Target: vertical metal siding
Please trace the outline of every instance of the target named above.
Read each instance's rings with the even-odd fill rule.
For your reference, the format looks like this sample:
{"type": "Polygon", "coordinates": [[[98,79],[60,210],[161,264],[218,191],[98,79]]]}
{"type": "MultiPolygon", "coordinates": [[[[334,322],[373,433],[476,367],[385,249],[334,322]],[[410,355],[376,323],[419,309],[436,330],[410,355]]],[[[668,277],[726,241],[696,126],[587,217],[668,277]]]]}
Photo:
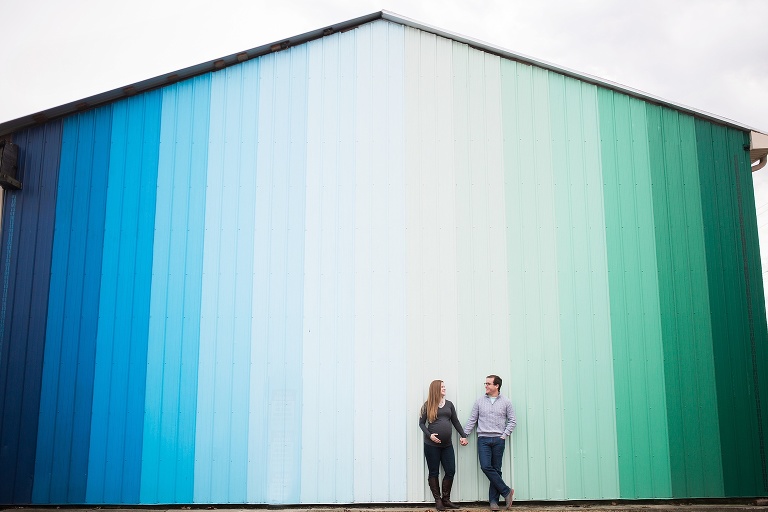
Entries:
{"type": "Polygon", "coordinates": [[[617,451],[621,498],[672,497],[667,426],[662,340],[655,246],[653,208],[645,104],[641,101],[603,89],[598,89],[604,193],[607,256],[608,266],[616,416],[617,451]]]}
{"type": "MultiPolygon", "coordinates": [[[[744,232],[755,234],[754,210],[738,197],[740,192],[748,198],[752,195],[750,173],[745,171],[744,133],[696,120],[696,135],[699,165],[713,340],[723,475],[724,494],[730,496],[752,496],[768,492],[765,471],[764,433],[760,432],[760,414],[765,415],[765,407],[761,399],[766,393],[764,376],[766,369],[765,344],[765,326],[748,317],[747,279],[760,284],[759,270],[755,270],[756,245],[754,238],[744,244],[752,254],[743,254],[741,222],[752,224],[744,232]],[[750,349],[751,335],[756,343],[756,350],[753,355],[750,349]],[[739,182],[745,188],[738,190],[736,173],[740,173],[739,182]],[[752,393],[740,392],[746,384],[752,393]],[[753,263],[745,267],[747,260],[753,263]]],[[[754,304],[760,316],[765,313],[758,299],[754,304]]],[[[760,297],[761,290],[757,287],[752,290],[752,297],[760,297]]]]}
{"type": "MultiPolygon", "coordinates": [[[[1,268],[4,281],[0,328],[0,474],[0,501],[54,503],[360,503],[428,500],[422,435],[416,423],[430,380],[443,378],[464,422],[488,373],[504,377],[503,393],[517,406],[518,426],[505,452],[504,475],[521,499],[587,499],[754,495],[766,492],[764,424],[768,423],[765,312],[761,294],[752,190],[741,134],[538,68],[509,61],[435,35],[381,20],[66,119],[62,148],[60,122],[15,135],[24,148],[25,188],[5,201],[1,268]]],[[[478,466],[475,436],[466,448],[455,443],[458,470],[453,497],[462,501],[487,500],[488,483],[478,466]]]]}
{"type": "Polygon", "coordinates": [[[191,503],[193,499],[196,406],[204,216],[211,76],[203,76],[163,89],[155,224],[149,329],[140,498],[142,503],[191,503]]]}
{"type": "Polygon", "coordinates": [[[513,356],[511,383],[514,401],[518,408],[518,429],[513,437],[516,449],[515,468],[520,477],[518,494],[521,499],[542,499],[546,497],[565,497],[565,468],[563,456],[564,430],[562,373],[558,289],[554,178],[551,145],[552,141],[547,71],[504,60],[505,124],[505,161],[507,177],[507,220],[509,291],[510,352],[513,356]]]}
{"type": "Polygon", "coordinates": [[[3,258],[0,262],[0,274],[2,278],[2,305],[0,311],[0,474],[0,503],[31,503],[32,496],[42,374],[56,199],[57,175],[60,160],[62,123],[55,121],[17,133],[13,140],[20,146],[19,176],[24,185],[23,190],[5,193],[2,241],[3,258]]]}
{"type": "Polygon", "coordinates": [[[613,372],[608,289],[608,270],[604,222],[605,216],[602,191],[603,175],[601,171],[597,87],[549,72],[549,84],[556,222],[560,319],[560,341],[562,349],[563,414],[568,426],[564,429],[564,458],[566,469],[566,487],[564,495],[570,497],[611,499],[619,496],[613,384],[613,372]]]}
{"type": "Polygon", "coordinates": [[[721,496],[723,492],[720,451],[711,448],[720,444],[716,404],[715,380],[709,298],[707,287],[705,253],[695,135],[693,118],[670,110],[648,105],[647,111],[657,257],[662,329],[673,496],[721,496]]]}
{"type": "Polygon", "coordinates": [[[108,106],[68,118],[64,123],[56,209],[45,352],[33,499],[37,503],[85,503],[90,437],[90,427],[102,253],[112,110],[108,106]]]}
{"type": "Polygon", "coordinates": [[[355,99],[354,80],[355,74],[354,31],[321,39],[309,44],[307,147],[307,183],[304,303],[303,417],[314,421],[318,428],[306,429],[302,453],[301,502],[329,503],[353,501],[354,479],[354,362],[353,353],[354,321],[354,281],[349,270],[354,266],[354,239],[353,226],[355,178],[354,172],[355,154],[355,99]],[[326,431],[335,433],[329,437],[324,436],[326,431]]]}
{"type": "Polygon", "coordinates": [[[404,44],[404,27],[389,23],[377,23],[358,28],[355,35],[355,112],[354,265],[354,284],[355,310],[353,363],[354,367],[353,498],[354,502],[386,502],[407,500],[409,452],[407,448],[410,415],[406,407],[408,397],[407,376],[405,299],[406,285],[403,278],[406,260],[404,190],[405,179],[404,44]]]}
{"type": "Polygon", "coordinates": [[[254,350],[251,357],[252,368],[262,366],[265,372],[255,380],[251,375],[251,394],[249,452],[261,455],[249,458],[248,501],[271,503],[295,502],[301,490],[300,467],[303,432],[300,401],[302,384],[301,371],[292,371],[302,352],[302,308],[304,259],[305,185],[306,154],[302,143],[306,130],[307,47],[303,46],[262,59],[260,70],[258,148],[256,171],[256,220],[254,246],[253,318],[251,337],[254,350]],[[253,388],[256,381],[261,388],[253,388]]]}
{"type": "Polygon", "coordinates": [[[91,427],[91,443],[86,499],[90,503],[139,503],[149,306],[160,122],[161,93],[155,90],[115,104],[113,111],[103,255],[91,427]]]}
{"type": "Polygon", "coordinates": [[[210,108],[210,135],[205,216],[205,241],[202,272],[202,298],[200,329],[200,344],[194,500],[204,502],[241,503],[246,501],[246,495],[249,391],[250,385],[251,348],[247,342],[251,326],[256,175],[255,151],[257,139],[258,96],[249,92],[258,90],[259,60],[250,62],[213,74],[210,108]]]}
{"type": "MultiPolygon", "coordinates": [[[[455,403],[461,422],[469,411],[475,392],[469,392],[466,399],[458,394],[463,388],[459,371],[461,355],[458,327],[456,172],[454,154],[454,125],[453,42],[415,29],[406,29],[405,79],[410,86],[406,89],[405,161],[406,169],[405,197],[407,258],[408,389],[406,406],[408,466],[408,501],[423,501],[431,496],[426,484],[427,471],[423,453],[423,433],[416,427],[420,409],[425,400],[429,383],[437,378],[445,381],[449,399],[455,403]]],[[[476,472],[476,459],[458,444],[458,434],[453,434],[453,443],[458,468],[476,472]]],[[[453,494],[454,499],[465,494],[477,482],[474,476],[456,479],[453,494]]]]}

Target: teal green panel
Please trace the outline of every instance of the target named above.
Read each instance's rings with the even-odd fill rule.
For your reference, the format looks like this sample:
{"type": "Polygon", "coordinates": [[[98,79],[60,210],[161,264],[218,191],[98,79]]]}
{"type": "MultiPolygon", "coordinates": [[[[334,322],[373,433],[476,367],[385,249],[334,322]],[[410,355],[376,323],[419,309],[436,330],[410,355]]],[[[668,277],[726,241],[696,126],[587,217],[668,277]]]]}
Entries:
{"type": "Polygon", "coordinates": [[[719,417],[724,492],[726,496],[753,496],[766,494],[765,453],[763,433],[765,409],[761,410],[760,397],[765,397],[766,363],[765,316],[753,192],[749,166],[743,146],[748,140],[743,132],[696,119],[696,130],[705,239],[719,417]]]}
{"type": "Polygon", "coordinates": [[[549,86],[554,182],[557,243],[557,261],[563,382],[563,407],[568,426],[564,431],[566,474],[566,496],[570,499],[607,499],[619,497],[619,479],[617,462],[610,317],[601,167],[597,96],[597,87],[550,72],[549,86]]]}
{"type": "Polygon", "coordinates": [[[768,463],[767,459],[768,423],[768,328],[766,315],[758,233],[757,218],[754,199],[755,195],[752,179],[751,162],[746,151],[739,153],[737,149],[749,143],[747,135],[736,130],[729,130],[729,144],[732,154],[739,155],[734,165],[738,170],[737,190],[740,198],[739,205],[741,224],[742,251],[747,255],[744,259],[744,270],[746,282],[747,311],[750,332],[749,365],[751,372],[751,386],[748,380],[745,388],[749,396],[753,397],[753,404],[755,412],[757,442],[760,459],[755,465],[755,470],[758,474],[756,490],[752,495],[764,496],[768,495],[768,463]]]}
{"type": "Polygon", "coordinates": [[[621,498],[659,498],[671,496],[671,489],[664,382],[663,350],[661,336],[650,170],[645,110],[645,102],[604,89],[598,89],[598,95],[607,253],[616,420],[616,434],[621,498]]]}
{"type": "Polygon", "coordinates": [[[552,153],[548,83],[548,71],[502,59],[502,108],[505,179],[506,225],[509,298],[509,331],[512,374],[510,388],[518,391],[515,395],[517,418],[514,465],[517,498],[525,499],[566,499],[564,442],[567,419],[563,411],[563,382],[558,301],[556,202],[552,153]]]}
{"type": "Polygon", "coordinates": [[[653,191],[654,218],[665,369],[665,378],[673,497],[723,496],[723,487],[720,451],[715,448],[720,446],[709,299],[694,122],[693,118],[659,106],[647,105],[647,117],[653,191]]]}

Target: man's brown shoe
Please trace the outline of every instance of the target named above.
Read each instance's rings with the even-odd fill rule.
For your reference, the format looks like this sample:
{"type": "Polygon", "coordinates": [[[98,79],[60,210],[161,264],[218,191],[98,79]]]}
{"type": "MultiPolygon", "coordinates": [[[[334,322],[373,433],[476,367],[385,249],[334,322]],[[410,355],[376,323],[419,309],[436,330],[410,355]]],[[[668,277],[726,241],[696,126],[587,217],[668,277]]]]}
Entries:
{"type": "Polygon", "coordinates": [[[510,510],[512,507],[514,500],[514,489],[511,489],[510,493],[508,495],[505,499],[506,501],[506,505],[505,510],[510,510]]]}
{"type": "Polygon", "coordinates": [[[500,509],[498,503],[492,502],[490,504],[490,510],[493,511],[499,511],[500,509]]]}

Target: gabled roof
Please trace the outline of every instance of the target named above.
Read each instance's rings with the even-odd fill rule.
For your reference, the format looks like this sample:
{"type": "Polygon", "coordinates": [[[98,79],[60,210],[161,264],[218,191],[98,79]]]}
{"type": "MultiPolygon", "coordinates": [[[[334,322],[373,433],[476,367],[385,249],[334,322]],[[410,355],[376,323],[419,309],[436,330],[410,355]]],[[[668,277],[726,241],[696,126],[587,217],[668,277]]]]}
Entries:
{"type": "Polygon", "coordinates": [[[26,127],[42,123],[54,118],[85,110],[146,91],[178,82],[199,75],[218,70],[267,54],[298,45],[339,32],[344,32],[373,21],[381,19],[414,28],[466,44],[474,48],[512,60],[533,65],[590,83],[658,104],[670,107],[683,112],[724,125],[744,130],[759,131],[741,123],[697,109],[669,101],[659,97],[616,83],[518,53],[475,39],[450,32],[384,10],[280,40],[234,54],[145,80],[9,121],[0,124],[0,137],[26,127]]]}

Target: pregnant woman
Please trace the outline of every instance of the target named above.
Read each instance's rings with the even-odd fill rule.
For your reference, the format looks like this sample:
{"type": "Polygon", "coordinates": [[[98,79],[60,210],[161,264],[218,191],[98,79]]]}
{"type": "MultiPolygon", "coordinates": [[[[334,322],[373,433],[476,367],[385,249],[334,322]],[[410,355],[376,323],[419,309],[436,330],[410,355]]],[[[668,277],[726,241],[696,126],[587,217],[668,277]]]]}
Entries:
{"type": "Polygon", "coordinates": [[[428,398],[422,407],[419,421],[419,425],[424,433],[424,453],[428,468],[428,483],[435,500],[436,510],[455,509],[461,508],[451,502],[450,495],[455,473],[455,456],[451,440],[452,434],[452,425],[461,435],[460,442],[462,446],[467,444],[463,428],[460,423],[453,403],[445,399],[446,389],[443,381],[435,380],[429,386],[428,398]],[[444,478],[442,484],[442,494],[438,482],[440,463],[444,471],[444,478]]]}

